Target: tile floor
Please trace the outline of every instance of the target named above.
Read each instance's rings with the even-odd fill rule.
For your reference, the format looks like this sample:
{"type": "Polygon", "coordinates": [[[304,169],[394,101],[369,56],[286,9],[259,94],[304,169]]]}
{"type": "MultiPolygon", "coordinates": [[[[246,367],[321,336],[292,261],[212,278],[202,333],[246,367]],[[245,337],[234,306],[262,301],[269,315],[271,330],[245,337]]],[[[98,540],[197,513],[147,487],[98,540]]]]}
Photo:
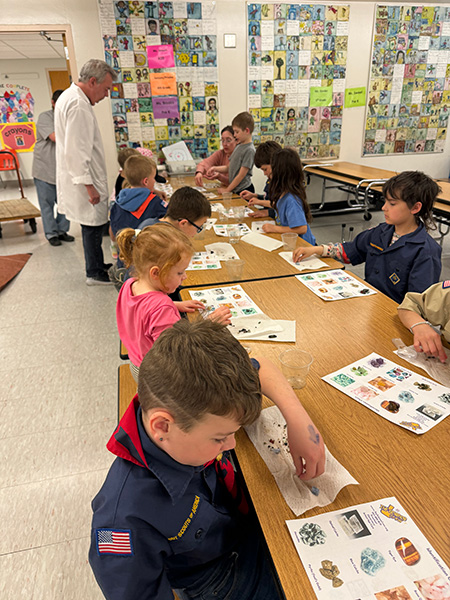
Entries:
{"type": "MultiPolygon", "coordinates": [[[[71,231],[77,241],[54,248],[47,244],[38,220],[38,233],[32,236],[27,225],[17,222],[3,224],[3,237],[0,241],[0,255],[29,252],[34,253],[21,273],[0,294],[0,519],[3,534],[0,538],[0,599],[5,600],[101,600],[102,595],[91,573],[87,559],[91,518],[90,501],[101,485],[112,459],[104,446],[116,424],[117,398],[117,368],[120,363],[114,311],[117,294],[113,287],[87,287],[85,283],[83,254],[79,227],[73,224],[71,231]]],[[[312,228],[319,242],[340,240],[342,222],[355,227],[355,234],[364,228],[382,221],[382,213],[376,213],[372,221],[367,224],[360,214],[315,218],[312,228]]],[[[450,242],[445,240],[443,278],[450,278],[450,242]]],[[[30,201],[36,202],[34,187],[28,187],[25,192],[30,201]]],[[[0,190],[0,200],[9,198],[16,192],[0,190]]],[[[108,242],[105,237],[105,257],[109,257],[108,242]]],[[[362,276],[363,266],[351,269],[362,276]]]]}

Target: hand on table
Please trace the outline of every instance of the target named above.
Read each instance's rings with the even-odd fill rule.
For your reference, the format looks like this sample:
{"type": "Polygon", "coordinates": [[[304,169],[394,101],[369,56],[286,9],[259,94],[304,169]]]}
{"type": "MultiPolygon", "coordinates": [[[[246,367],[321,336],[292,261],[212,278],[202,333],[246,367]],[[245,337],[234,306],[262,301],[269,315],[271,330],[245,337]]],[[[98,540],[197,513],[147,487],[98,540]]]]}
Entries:
{"type": "Polygon", "coordinates": [[[252,218],[261,218],[268,217],[269,215],[269,211],[264,209],[262,210],[258,210],[249,214],[248,216],[252,218]]]}
{"type": "Polygon", "coordinates": [[[310,246],[308,247],[300,247],[296,248],[293,252],[293,256],[292,258],[293,262],[301,262],[302,259],[308,258],[320,252],[320,247],[314,246],[310,246]]]}
{"type": "Polygon", "coordinates": [[[201,173],[196,173],[195,178],[195,184],[200,187],[202,187],[203,181],[203,174],[201,173]]]}
{"type": "Polygon", "coordinates": [[[218,194],[231,193],[226,187],[220,186],[216,191],[218,194]]]}
{"type": "Polygon", "coordinates": [[[204,309],[204,304],[198,301],[194,300],[189,300],[185,301],[178,301],[174,302],[177,308],[180,312],[192,313],[196,310],[200,310],[204,309]]]}
{"type": "MultiPolygon", "coordinates": [[[[208,318],[223,325],[229,325],[231,322],[231,312],[229,308],[225,306],[222,306],[217,309],[208,315],[208,318]]],[[[205,307],[202,305],[203,309],[205,307]]]]}
{"type": "Polygon", "coordinates": [[[277,232],[277,225],[268,223],[266,223],[262,225],[262,231],[264,231],[266,233],[273,233],[277,232]]]}
{"type": "Polygon", "coordinates": [[[441,336],[431,327],[426,322],[421,324],[417,324],[413,329],[414,339],[414,348],[418,353],[423,352],[428,356],[435,357],[439,357],[440,362],[445,363],[447,356],[442,344],[441,336]]]}
{"type": "Polygon", "coordinates": [[[298,477],[303,480],[310,480],[322,474],[325,469],[325,449],[322,437],[312,421],[309,417],[306,412],[302,410],[301,414],[293,425],[291,414],[287,429],[287,434],[290,451],[298,477]]]}
{"type": "Polygon", "coordinates": [[[240,197],[249,202],[249,206],[254,204],[256,199],[257,199],[257,194],[253,193],[248,190],[243,190],[239,195],[240,195],[240,197]]]}

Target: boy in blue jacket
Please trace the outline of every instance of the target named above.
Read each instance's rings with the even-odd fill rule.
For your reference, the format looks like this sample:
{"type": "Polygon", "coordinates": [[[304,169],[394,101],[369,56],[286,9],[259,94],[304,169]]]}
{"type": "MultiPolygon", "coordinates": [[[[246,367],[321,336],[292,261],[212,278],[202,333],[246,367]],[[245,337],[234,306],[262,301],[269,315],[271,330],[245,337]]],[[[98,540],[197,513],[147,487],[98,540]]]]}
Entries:
{"type": "Polygon", "coordinates": [[[138,394],[131,403],[108,444],[108,449],[117,456],[102,488],[93,501],[94,512],[89,560],[97,580],[107,600],[173,600],[173,588],[181,599],[277,600],[279,596],[267,561],[254,515],[250,511],[227,452],[235,447],[235,434],[241,426],[252,423],[260,414],[262,392],[277,404],[286,420],[291,454],[299,477],[306,480],[320,475],[324,469],[325,458],[322,438],[285,378],[268,360],[251,360],[242,345],[224,328],[209,319],[193,323],[183,319],[163,332],[142,362],[139,374],[138,394]]]}
{"type": "Polygon", "coordinates": [[[165,215],[167,204],[153,192],[157,168],[153,160],[140,155],[128,157],[125,163],[123,171],[124,176],[130,186],[121,190],[115,202],[112,206],[110,215],[111,229],[114,237],[120,229],[129,228],[141,228],[141,223],[150,219],[156,220],[165,215]]]}
{"type": "Polygon", "coordinates": [[[433,204],[441,190],[437,183],[425,174],[418,171],[405,171],[389,179],[383,186],[384,204],[382,208],[386,222],[357,235],[354,241],[349,242],[297,248],[293,254],[293,260],[297,262],[314,254],[336,258],[343,262],[355,265],[365,262],[365,280],[398,303],[402,302],[406,292],[422,292],[431,285],[439,281],[441,269],[441,246],[426,232],[435,227],[432,215],[433,204]]]}

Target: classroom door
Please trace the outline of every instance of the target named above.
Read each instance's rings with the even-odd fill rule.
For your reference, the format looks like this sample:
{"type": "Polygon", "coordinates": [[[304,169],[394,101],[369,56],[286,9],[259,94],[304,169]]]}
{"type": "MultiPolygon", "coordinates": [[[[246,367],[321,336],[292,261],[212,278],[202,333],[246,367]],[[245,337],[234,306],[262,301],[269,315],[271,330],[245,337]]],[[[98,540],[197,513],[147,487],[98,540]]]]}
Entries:
{"type": "Polygon", "coordinates": [[[51,95],[55,91],[59,89],[66,90],[70,85],[70,81],[69,74],[67,70],[49,70],[48,75],[50,80],[51,90],[51,95]]]}

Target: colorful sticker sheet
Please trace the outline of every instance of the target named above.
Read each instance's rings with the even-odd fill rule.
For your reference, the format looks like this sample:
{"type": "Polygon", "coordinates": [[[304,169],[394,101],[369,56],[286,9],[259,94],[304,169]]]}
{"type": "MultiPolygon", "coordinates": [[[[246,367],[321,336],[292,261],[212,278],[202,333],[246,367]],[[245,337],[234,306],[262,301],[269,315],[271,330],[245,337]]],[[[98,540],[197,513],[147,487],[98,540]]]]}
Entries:
{"type": "Polygon", "coordinates": [[[324,600],[351,598],[382,600],[411,600],[419,598],[427,600],[450,600],[450,570],[395,497],[381,499],[312,517],[286,521],[291,536],[317,598],[324,600]]]}
{"type": "Polygon", "coordinates": [[[258,144],[269,140],[275,140],[283,146],[297,148],[302,158],[339,157],[344,97],[350,9],[349,5],[262,3],[247,3],[248,63],[248,107],[255,120],[254,143],[258,144]]]}
{"type": "Polygon", "coordinates": [[[260,309],[244,291],[240,285],[235,285],[231,286],[223,286],[211,289],[197,290],[190,290],[189,292],[192,299],[202,302],[205,306],[205,315],[209,314],[221,306],[225,305],[230,308],[232,317],[242,317],[262,313],[260,309]]]}
{"type": "Polygon", "coordinates": [[[243,223],[232,223],[230,224],[219,224],[213,226],[215,234],[219,236],[225,237],[229,237],[229,229],[239,227],[242,236],[246,234],[251,233],[251,231],[247,224],[243,223]]]}
{"type": "Polygon", "coordinates": [[[446,138],[450,105],[450,6],[415,5],[399,6],[376,5],[371,69],[367,97],[366,123],[364,135],[363,155],[376,155],[443,152],[446,138]]]}
{"type": "Polygon", "coordinates": [[[0,83],[0,123],[25,123],[34,121],[34,106],[35,102],[29,88],[25,86],[7,83],[0,83]]]}
{"type": "Polygon", "coordinates": [[[424,434],[447,416],[450,412],[450,389],[400,366],[376,354],[372,353],[364,358],[322,378],[326,382],[391,422],[418,434],[424,434]]]}
{"type": "Polygon", "coordinates": [[[221,265],[220,261],[218,257],[212,250],[208,252],[197,252],[193,255],[189,265],[186,270],[209,270],[220,269],[221,265]]]}
{"type": "Polygon", "coordinates": [[[119,77],[111,92],[111,100],[117,148],[142,146],[159,153],[163,147],[184,139],[193,157],[204,158],[220,147],[217,58],[217,40],[214,2],[187,2],[125,1],[99,0],[100,19],[106,60],[117,72],[119,77]]]}
{"type": "Polygon", "coordinates": [[[331,271],[301,275],[296,276],[297,279],[323,300],[328,301],[332,301],[372,295],[377,293],[375,290],[360,282],[350,274],[343,270],[331,271]]]}

